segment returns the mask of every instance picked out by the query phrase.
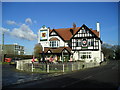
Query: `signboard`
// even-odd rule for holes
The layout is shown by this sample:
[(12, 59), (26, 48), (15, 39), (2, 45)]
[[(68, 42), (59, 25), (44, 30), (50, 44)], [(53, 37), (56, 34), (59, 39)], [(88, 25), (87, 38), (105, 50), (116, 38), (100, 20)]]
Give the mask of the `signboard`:
[(85, 39), (82, 39), (82, 48), (88, 48), (88, 44), (87, 39), (83, 38)]
[(48, 39), (48, 30), (40, 30), (40, 41), (47, 41)]

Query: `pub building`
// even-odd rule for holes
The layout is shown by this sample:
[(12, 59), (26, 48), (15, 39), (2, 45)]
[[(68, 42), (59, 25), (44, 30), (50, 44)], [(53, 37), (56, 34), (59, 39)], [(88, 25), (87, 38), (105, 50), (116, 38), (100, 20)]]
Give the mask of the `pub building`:
[(90, 28), (89, 28), (84, 24), (80, 27), (76, 27), (76, 25), (77, 24), (73, 23), (73, 27), (69, 28), (64, 28), (54, 29), (46, 28), (46, 26), (45, 25), (40, 28), (38, 32), (38, 43), (42, 45), (43, 49), (43, 51), (40, 51), (40, 54), (42, 54), (44, 53), (45, 60), (48, 60), (52, 62), (61, 61), (77, 61), (77, 60), (81, 61), (90, 62), (96, 62), (101, 63), (99, 62), (103, 61), (104, 57), (103, 53), (101, 49), (102, 42), (100, 38), (100, 23), (97, 22), (97, 30), (93, 30)]

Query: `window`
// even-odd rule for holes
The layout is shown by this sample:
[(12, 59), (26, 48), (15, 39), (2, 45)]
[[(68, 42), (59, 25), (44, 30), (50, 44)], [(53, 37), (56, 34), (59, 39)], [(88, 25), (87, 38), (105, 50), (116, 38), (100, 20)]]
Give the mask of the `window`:
[(91, 55), (89, 55), (89, 58), (91, 58)]
[(19, 49), (19, 46), (17, 45), (15, 45), (15, 50)]
[(91, 46), (91, 39), (88, 39), (88, 46)]
[(82, 33), (86, 33), (85, 28), (84, 30), (83, 28)]
[(76, 47), (82, 46), (81, 45), (81, 41), (80, 40), (76, 40)]
[(81, 59), (86, 59), (86, 55), (81, 55)]
[(94, 41), (92, 39), (91, 44), (91, 46), (94, 46)]
[(59, 41), (50, 41), (50, 47), (59, 47)]
[(92, 58), (91, 53), (92, 52), (80, 52), (79, 57), (81, 59), (91, 59)]

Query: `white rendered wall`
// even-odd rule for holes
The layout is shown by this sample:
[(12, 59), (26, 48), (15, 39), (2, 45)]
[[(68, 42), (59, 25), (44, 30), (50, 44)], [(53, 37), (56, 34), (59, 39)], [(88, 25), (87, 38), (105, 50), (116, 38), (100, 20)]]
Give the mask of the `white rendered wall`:
[(93, 61), (97, 61), (99, 64), (101, 61), (101, 52), (99, 51), (92, 51), (92, 59)]
[(78, 52), (76, 50), (73, 54), (73, 58), (74, 60), (78, 60)]
[[(44, 47), (49, 47), (49, 29), (45, 27), (44, 29), (43, 27), (39, 29), (38, 34), (38, 43), (42, 43), (40, 44)], [(40, 30), (47, 30), (48, 40), (46, 41), (40, 41)], [(43, 49), (44, 49), (44, 48), (43, 47)]]
[[(76, 60), (84, 60), (80, 58), (79, 59), (79, 54), (82, 52), (91, 52), (90, 56), (91, 54), (91, 58), (89, 59), (88, 60), (86, 57), (85, 62), (90, 62), (90, 61), (94, 62), (95, 61), (99, 63), (101, 62), (101, 55), (100, 57), (101, 54), (100, 53), (102, 52), (98, 51), (78, 51), (80, 52), (76, 51), (77, 52), (73, 53), (73, 59)], [(86, 53), (85, 55), (87, 55)]]

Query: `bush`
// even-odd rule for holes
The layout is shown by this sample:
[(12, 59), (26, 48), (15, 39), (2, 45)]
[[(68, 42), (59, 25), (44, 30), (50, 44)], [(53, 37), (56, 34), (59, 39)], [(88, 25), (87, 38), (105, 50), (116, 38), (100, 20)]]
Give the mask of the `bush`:
[(7, 54), (3, 56), (6, 58), (16, 58), (25, 59), (29, 59), (33, 58), (33, 55), (15, 55), (11, 54)]

